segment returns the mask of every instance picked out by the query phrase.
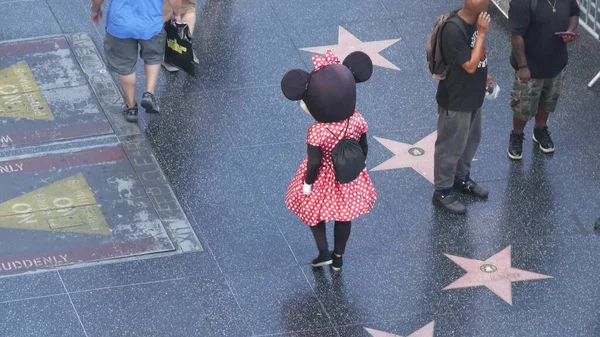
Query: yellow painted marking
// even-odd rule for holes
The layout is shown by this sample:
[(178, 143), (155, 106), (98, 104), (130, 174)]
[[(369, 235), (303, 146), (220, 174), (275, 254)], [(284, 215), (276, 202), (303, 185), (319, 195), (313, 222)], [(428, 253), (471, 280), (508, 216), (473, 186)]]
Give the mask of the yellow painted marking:
[(84, 176), (80, 173), (70, 177), (51, 184), (0, 204), (0, 228), (6, 228), (44, 231), (69, 232), (87, 234), (112, 235), (111, 231)]
[(54, 120), (54, 117), (45, 99), (29, 66), (24, 62), (20, 62), (8, 68), (0, 70), (0, 118), (21, 118), (35, 120)]
[(187, 48), (182, 46), (178, 44), (176, 39), (167, 39), (167, 43), (169, 48), (180, 54), (187, 51)]

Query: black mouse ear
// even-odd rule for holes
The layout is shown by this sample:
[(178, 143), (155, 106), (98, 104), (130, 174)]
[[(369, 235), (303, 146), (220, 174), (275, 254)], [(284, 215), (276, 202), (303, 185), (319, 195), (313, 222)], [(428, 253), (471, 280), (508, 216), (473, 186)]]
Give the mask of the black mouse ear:
[(358, 51), (350, 53), (344, 60), (343, 64), (351, 70), (355, 79), (356, 83), (360, 83), (369, 80), (372, 74), (373, 70), (373, 65), (372, 61), (368, 55), (363, 52)]
[(296, 101), (302, 99), (306, 91), (310, 75), (306, 71), (299, 69), (294, 69), (287, 72), (284, 76), (281, 82), (281, 87), (282, 91), (286, 98), (290, 100)]

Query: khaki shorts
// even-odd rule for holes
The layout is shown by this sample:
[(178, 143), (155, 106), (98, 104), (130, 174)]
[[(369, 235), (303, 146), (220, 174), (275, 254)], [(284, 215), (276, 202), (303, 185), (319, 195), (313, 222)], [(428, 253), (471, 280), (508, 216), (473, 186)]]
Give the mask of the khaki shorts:
[[(181, 3), (182, 16), (190, 11), (196, 11), (197, 4), (197, 0), (182, 0)], [(172, 6), (171, 8), (169, 0), (164, 0), (163, 9), (163, 22), (169, 21), (170, 20), (173, 13)]]
[(530, 79), (527, 83), (523, 83), (519, 78), (516, 72), (513, 87), (510, 96), (510, 104), (514, 117), (523, 121), (527, 121), (536, 115), (539, 108), (549, 113), (554, 112), (562, 90), (564, 71), (554, 78), (546, 79)]

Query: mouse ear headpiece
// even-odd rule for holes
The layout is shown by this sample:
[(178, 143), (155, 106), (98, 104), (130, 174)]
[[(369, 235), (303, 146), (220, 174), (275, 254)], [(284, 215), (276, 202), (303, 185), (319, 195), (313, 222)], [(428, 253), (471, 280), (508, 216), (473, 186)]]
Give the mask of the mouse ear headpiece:
[(310, 74), (303, 70), (299, 69), (294, 69), (287, 72), (284, 76), (281, 82), (281, 87), (282, 91), (286, 98), (290, 100), (295, 101), (301, 100), (304, 96), (307, 89), (310, 77)]
[(372, 61), (368, 55), (363, 52), (357, 51), (350, 54), (344, 59), (343, 64), (350, 69), (355, 79), (356, 83), (360, 83), (369, 80), (373, 72), (373, 65)]

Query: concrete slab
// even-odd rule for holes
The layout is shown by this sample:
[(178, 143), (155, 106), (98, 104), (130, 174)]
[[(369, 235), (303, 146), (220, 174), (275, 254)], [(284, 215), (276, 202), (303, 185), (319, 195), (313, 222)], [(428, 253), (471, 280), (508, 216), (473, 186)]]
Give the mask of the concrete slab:
[(40, 39), (22, 40), (0, 43), (0, 147), (17, 147), (94, 136), (114, 134), (118, 136), (140, 134), (139, 126), (124, 122), (119, 110), (122, 100), (119, 90), (106, 70), (102, 59), (89, 36), (85, 34), (73, 34)]
[[(121, 145), (83, 150), (76, 152), (54, 154), (0, 162), (0, 220), (0, 275), (20, 273), (28, 271), (143, 254), (172, 251), (176, 249), (163, 225), (163, 220), (175, 221), (180, 215), (165, 216), (165, 212), (175, 201), (168, 199), (168, 191), (161, 184), (162, 180), (150, 179), (157, 176), (157, 167), (150, 156), (143, 157), (133, 152), (130, 159)], [(127, 148), (139, 148), (139, 144), (127, 144)], [(147, 194), (150, 189), (156, 194)], [(157, 198), (162, 193), (163, 199)]]

